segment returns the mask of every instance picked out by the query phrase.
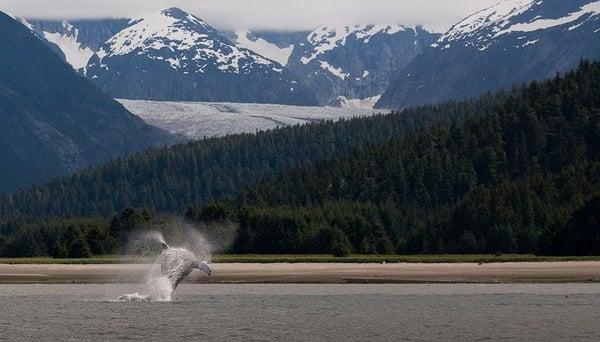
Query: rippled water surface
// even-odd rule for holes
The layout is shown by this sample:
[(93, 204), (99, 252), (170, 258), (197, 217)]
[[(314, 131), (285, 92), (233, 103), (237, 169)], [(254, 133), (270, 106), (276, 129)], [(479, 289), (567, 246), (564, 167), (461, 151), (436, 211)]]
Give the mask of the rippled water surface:
[(449, 284), (445, 285), (184, 285), (178, 288), (172, 302), (120, 302), (115, 300), (121, 295), (136, 290), (134, 285), (0, 285), (0, 340), (99, 340), (106, 341), (121, 340), (152, 341), (156, 340), (225, 341), (423, 341), (436, 340), (454, 341), (475, 340), (542, 341), (600, 341), (600, 284), (528, 285), (475, 285)]

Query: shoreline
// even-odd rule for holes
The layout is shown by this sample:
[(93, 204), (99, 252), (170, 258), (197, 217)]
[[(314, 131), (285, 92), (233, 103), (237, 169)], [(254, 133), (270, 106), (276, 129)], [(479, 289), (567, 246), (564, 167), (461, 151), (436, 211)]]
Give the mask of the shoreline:
[[(194, 271), (186, 282), (190, 283), (244, 284), (269, 283), (359, 284), (364, 283), (384, 284), (419, 283), (582, 283), (600, 282), (600, 261), (567, 261), (563, 262), (528, 262), (476, 263), (326, 263), (213, 263), (213, 277), (208, 277), (200, 272)], [(151, 264), (91, 264), (87, 265), (59, 264), (0, 264), (0, 284), (51, 283), (66, 284), (70, 283), (87, 284), (118, 283), (144, 283)]]
[[(540, 256), (532, 254), (428, 254), (406, 255), (364, 255), (356, 254), (344, 257), (336, 257), (325, 254), (217, 254), (211, 256), (212, 262), (217, 264), (228, 263), (270, 264), (289, 263), (330, 263), (339, 264), (343, 263), (358, 264), (401, 263), (415, 264), (426, 263), (440, 264), (449, 263), (495, 263), (518, 262), (549, 262), (600, 261), (600, 256)], [(100, 264), (144, 264), (154, 262), (155, 257), (115, 255), (106, 255), (87, 258), (54, 258), (48, 257), (14, 258), (0, 258), (0, 264), (70, 264), (77, 265)]]

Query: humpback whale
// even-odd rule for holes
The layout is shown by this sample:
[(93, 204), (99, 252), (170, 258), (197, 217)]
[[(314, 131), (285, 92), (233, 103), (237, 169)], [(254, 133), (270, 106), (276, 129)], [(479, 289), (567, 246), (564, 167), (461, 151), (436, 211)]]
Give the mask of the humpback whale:
[(143, 294), (135, 293), (122, 295), (117, 299), (120, 301), (140, 301), (163, 300), (170, 301), (174, 291), (181, 281), (187, 277), (195, 268), (204, 272), (210, 276), (212, 272), (211, 268), (208, 262), (199, 260), (193, 253), (183, 248), (176, 248), (168, 246), (165, 242), (161, 242), (162, 252), (156, 261), (155, 265), (160, 266), (160, 277), (158, 274), (150, 273), (150, 278), (148, 282), (148, 287), (149, 294)]
[(161, 244), (163, 251), (156, 261), (160, 266), (161, 272), (170, 282), (172, 290), (174, 291), (181, 281), (187, 277), (191, 273), (194, 268), (204, 272), (210, 276), (212, 273), (210, 266), (206, 261), (199, 261), (195, 255), (189, 251), (183, 248), (177, 248), (168, 246), (164, 241)]

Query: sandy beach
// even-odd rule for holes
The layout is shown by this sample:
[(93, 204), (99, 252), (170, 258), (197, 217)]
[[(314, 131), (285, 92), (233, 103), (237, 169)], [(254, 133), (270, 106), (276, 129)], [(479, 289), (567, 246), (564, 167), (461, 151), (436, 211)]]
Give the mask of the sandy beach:
[[(537, 283), (600, 282), (600, 262), (518, 262), (479, 264), (475, 263), (430, 264), (416, 263), (362, 264), (313, 263), (275, 264), (259, 264), (235, 263), (213, 264), (213, 277), (208, 277), (202, 273), (194, 271), (188, 281), (195, 283)], [(144, 281), (151, 265), (129, 264), (82, 265), (14, 265), (2, 264), (0, 268), (0, 283), (135, 283)]]

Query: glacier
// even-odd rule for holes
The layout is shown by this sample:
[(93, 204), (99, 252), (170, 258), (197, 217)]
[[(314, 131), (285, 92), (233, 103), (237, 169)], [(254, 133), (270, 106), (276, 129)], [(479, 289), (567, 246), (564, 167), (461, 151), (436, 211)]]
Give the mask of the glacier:
[(213, 102), (176, 102), (118, 99), (128, 110), (141, 118), (149, 124), (191, 139), (199, 139), (245, 133), (253, 133), (290, 125), (298, 125), (327, 120), (339, 120), (343, 118), (364, 117), (379, 113), (386, 114), (390, 111), (359, 108), (320, 107), (267, 104)]

